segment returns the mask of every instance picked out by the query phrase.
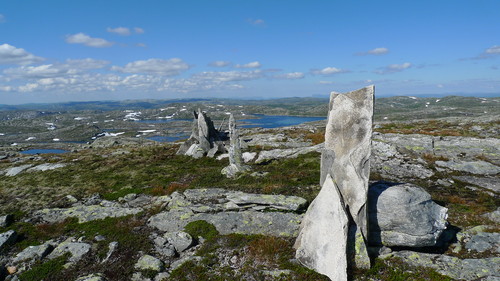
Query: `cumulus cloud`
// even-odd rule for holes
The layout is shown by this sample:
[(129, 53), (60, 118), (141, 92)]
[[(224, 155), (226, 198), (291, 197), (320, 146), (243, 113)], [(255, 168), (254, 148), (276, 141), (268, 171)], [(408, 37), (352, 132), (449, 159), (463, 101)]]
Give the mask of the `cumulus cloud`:
[(485, 53), (488, 54), (492, 54), (496, 55), (500, 54), (500, 45), (498, 46), (494, 45), (496, 46), (489, 47), (491, 48), (486, 49)]
[(356, 55), (364, 56), (367, 55), (380, 55), (387, 54), (389, 51), (389, 49), (384, 47), (378, 47), (380, 48), (375, 48), (371, 50), (364, 52), (357, 53)]
[(41, 66), (24, 66), (16, 68), (12, 68), (4, 70), (3, 73), (11, 79), (36, 79), (64, 77), (70, 75), (80, 74), (90, 70), (103, 68), (111, 62), (101, 60), (97, 60), (88, 58), (86, 59), (80, 59), (68, 60), (64, 63), (40, 65)]
[(319, 69), (312, 69), (311, 72), (312, 74), (316, 75), (320, 75), (327, 76), (342, 73), (347, 72), (347, 70), (340, 69), (335, 67), (325, 67), (327, 68)]
[(134, 30), (135, 33), (138, 34), (143, 34), (145, 32), (143, 28), (137, 27), (135, 27)]
[(238, 64), (234, 66), (237, 68), (260, 68), (261, 66), (260, 62), (257, 61), (253, 61), (255, 62), (251, 62), (246, 64)]
[(292, 72), (290, 73), (278, 74), (273, 76), (273, 78), (280, 79), (285, 79), (290, 80), (301, 79), (305, 77), (305, 74), (301, 72)]
[(214, 61), (210, 63), (209, 62), (208, 66), (217, 67), (225, 67), (231, 65), (231, 62), (227, 61)]
[(66, 36), (66, 42), (70, 44), (82, 44), (86, 46), (100, 48), (107, 47), (111, 47), (114, 43), (101, 38), (94, 38), (87, 35), (83, 33), (79, 33), (75, 34)]
[(112, 70), (124, 73), (144, 73), (161, 75), (166, 76), (172, 76), (177, 75), (184, 71), (189, 70), (190, 66), (179, 58), (173, 58), (168, 60), (153, 58), (146, 60), (140, 60), (128, 63), (123, 67), (113, 66)]
[(411, 65), (413, 64), (406, 62), (402, 64), (392, 64), (382, 68), (379, 68), (379, 69), (375, 71), (375, 73), (382, 74), (389, 74), (393, 73), (400, 72), (413, 66)]
[(124, 27), (120, 27), (112, 28), (108, 27), (107, 30), (108, 32), (113, 33), (124, 36), (128, 36), (131, 35), (131, 32), (129, 28)]
[(11, 45), (7, 44), (2, 44), (0, 47), (0, 64), (13, 64), (26, 65), (40, 62), (44, 60), (43, 58), (34, 55), (28, 52), (21, 48), (17, 48)]

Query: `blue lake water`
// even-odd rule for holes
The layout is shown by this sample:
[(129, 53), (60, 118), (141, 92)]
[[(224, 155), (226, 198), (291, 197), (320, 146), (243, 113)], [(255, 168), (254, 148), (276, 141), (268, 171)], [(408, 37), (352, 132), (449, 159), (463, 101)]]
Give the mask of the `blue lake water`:
[(65, 153), (69, 152), (68, 150), (56, 149), (30, 149), (20, 152), (23, 154), (28, 154), (32, 155), (37, 154), (46, 154), (51, 153), (56, 154), (61, 153)]
[(172, 142), (184, 139), (186, 139), (190, 136), (182, 135), (176, 135), (172, 136), (155, 136), (147, 137), (147, 139), (159, 142)]
[(247, 124), (241, 124), (241, 127), (248, 128), (260, 127), (263, 128), (274, 128), (290, 126), (301, 124), (305, 122), (317, 121), (327, 119), (324, 117), (311, 117), (289, 116), (272, 116), (260, 114), (252, 114), (259, 119), (246, 119), (238, 120), (237, 123), (243, 122)]

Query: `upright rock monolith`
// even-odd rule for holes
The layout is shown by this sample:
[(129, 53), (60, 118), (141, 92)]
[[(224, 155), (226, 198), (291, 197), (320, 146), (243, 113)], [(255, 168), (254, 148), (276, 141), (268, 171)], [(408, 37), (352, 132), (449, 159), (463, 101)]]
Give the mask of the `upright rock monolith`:
[(194, 118), (191, 136), (187, 141), (183, 143), (177, 152), (180, 155), (186, 155), (198, 158), (205, 156), (213, 157), (218, 152), (226, 152), (220, 138), (220, 133), (215, 128), (212, 121), (205, 113), (198, 109), (198, 112), (194, 112)]
[(222, 170), (221, 172), (229, 178), (235, 177), (239, 173), (247, 171), (250, 169), (246, 164), (245, 166), (242, 156), (241, 145), (239, 135), (239, 130), (237, 129), (235, 120), (233, 114), (231, 114), (229, 120), (229, 134), (230, 138), (229, 157), (229, 165)]
[[(321, 163), (321, 175), (320, 182), (322, 189), (306, 213), (296, 245), (298, 260), (309, 267), (327, 275), (333, 280), (346, 280), (347, 277), (339, 279), (337, 272), (342, 272), (346, 270), (344, 264), (331, 259), (332, 251), (346, 248), (346, 251), (337, 253), (346, 257), (348, 264), (363, 268), (369, 267), (370, 263), (366, 248), (367, 234), (367, 205), (368, 182), (370, 170), (369, 162), (371, 151), (372, 119), (373, 115), (374, 87), (370, 86), (349, 93), (341, 94), (333, 92), (330, 97), (328, 118), (325, 135), (325, 148), (322, 154)], [(330, 177), (334, 187), (339, 193), (345, 212), (340, 211), (334, 206), (339, 202), (333, 202), (332, 199), (324, 198), (323, 188), (332, 188)], [(327, 224), (325, 226), (333, 231), (317, 233), (308, 221), (315, 221)], [(331, 212), (340, 217), (347, 216), (348, 222), (331, 220), (335, 223), (324, 222), (323, 217), (330, 216)], [(345, 239), (332, 235), (334, 229), (345, 229), (347, 235)], [(316, 243), (317, 240), (332, 241), (329, 243), (339, 243), (343, 246), (334, 249), (327, 243)], [(329, 202), (331, 204), (322, 204), (323, 207), (318, 209), (316, 201)], [(326, 265), (330, 268), (327, 274), (323, 269)], [(319, 238), (314, 235), (324, 236)]]

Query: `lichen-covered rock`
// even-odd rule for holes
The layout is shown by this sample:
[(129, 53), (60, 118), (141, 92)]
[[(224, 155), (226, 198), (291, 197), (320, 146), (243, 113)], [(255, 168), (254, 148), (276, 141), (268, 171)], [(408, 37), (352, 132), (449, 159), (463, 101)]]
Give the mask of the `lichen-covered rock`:
[(486, 189), (493, 191), (497, 193), (500, 193), (500, 178), (498, 177), (486, 177), (464, 176), (454, 176), (453, 178), (457, 180), (461, 181)]
[(13, 262), (16, 263), (23, 261), (28, 261), (28, 262), (41, 259), (48, 255), (54, 248), (51, 241), (50, 241), (41, 245), (35, 246), (29, 246), (19, 253), (13, 258)]
[(68, 238), (67, 240), (59, 244), (47, 257), (49, 259), (53, 259), (68, 253), (72, 256), (68, 259), (70, 263), (77, 262), (87, 254), (89, 254), (91, 249), (91, 245), (87, 243), (79, 242), (73, 242), (73, 238)]
[(77, 206), (69, 208), (60, 208), (44, 209), (37, 211), (33, 214), (33, 219), (42, 221), (50, 223), (60, 222), (66, 219), (71, 217), (78, 218), (80, 223), (112, 217), (120, 217), (139, 213), (144, 210), (141, 208), (133, 208), (111, 207), (104, 207), (97, 205), (93, 205), (89, 206)]
[(453, 160), (449, 161), (435, 161), (436, 166), (449, 169), (455, 171), (465, 172), (473, 174), (484, 175), (494, 175), (500, 173), (500, 167), (497, 166), (488, 162), (482, 161), (473, 161), (465, 162)]
[(229, 178), (234, 178), (239, 173), (245, 172), (251, 169), (250, 167), (244, 164), (242, 154), (239, 134), (239, 130), (237, 129), (235, 120), (233, 115), (231, 113), (229, 120), (229, 134), (230, 138), (229, 157), (229, 166), (222, 169), (221, 173)]
[(295, 148), (281, 149), (276, 149), (264, 151), (261, 151), (254, 163), (261, 163), (266, 161), (287, 158), (295, 158), (300, 155), (305, 154), (312, 152), (321, 152), (324, 148), (324, 144), (323, 143), (316, 145), (312, 146)]
[(234, 212), (234, 211), (215, 213), (195, 213), (189, 208), (183, 208), (174, 211), (162, 212), (151, 217), (148, 221), (148, 225), (163, 231), (170, 232), (181, 231), (190, 222), (197, 220), (204, 220), (214, 225), (221, 234), (239, 233), (244, 234), (259, 234), (277, 236), (285, 236), (289, 237), (297, 235), (299, 226), (302, 216), (293, 213), (271, 212), (245, 211)]
[(303, 198), (295, 196), (276, 195), (258, 194), (252, 194), (240, 192), (228, 193), (227, 198), (228, 200), (238, 205), (246, 205), (251, 204), (264, 205), (269, 206), (273, 208), (292, 211), (297, 211), (304, 207), (308, 202)]
[(426, 191), (419, 187), (411, 184), (398, 184), (394, 185), (383, 182), (379, 182), (371, 186), (369, 190), (368, 203), (368, 211), (370, 227), (369, 242), (373, 245), (398, 246), (420, 247), (436, 245), (437, 240), (447, 225), (447, 209), (438, 205), (432, 201), (431, 196)]
[(5, 169), (2, 173), (7, 176), (15, 176), (20, 173), (33, 166), (31, 165), (33, 164), (24, 164), (26, 165), (16, 166), (18, 167), (13, 167)]
[(477, 280), (489, 276), (500, 276), (500, 257), (496, 257), (479, 259), (462, 259), (446, 255), (420, 253), (408, 251), (393, 252), (392, 255), (400, 258), (408, 264), (419, 267), (429, 267), (434, 269), (439, 273), (450, 277), (454, 279), (465, 280)]
[(43, 171), (52, 170), (60, 168), (67, 166), (67, 164), (63, 163), (43, 163), (45, 164), (41, 164), (28, 169), (27, 172)]
[(107, 279), (103, 277), (103, 275), (99, 273), (94, 273), (89, 275), (88, 275), (77, 278), (75, 281), (107, 281)]
[(164, 270), (164, 263), (159, 259), (150, 255), (145, 255), (141, 257), (140, 257), (136, 264), (135, 264), (134, 268), (138, 270), (150, 270), (158, 272), (160, 272)]
[(483, 217), (485, 217), (496, 223), (500, 224), (500, 207), (499, 207), (494, 211), (489, 213), (483, 214)]
[(490, 250), (497, 253), (500, 253), (500, 233), (481, 232), (471, 236), (465, 245), (466, 250), (472, 250), (478, 252), (484, 252)]
[(17, 238), (17, 234), (16, 231), (12, 230), (9, 230), (9, 231), (2, 233), (0, 233), (0, 251), (1, 251), (8, 246), (15, 243)]

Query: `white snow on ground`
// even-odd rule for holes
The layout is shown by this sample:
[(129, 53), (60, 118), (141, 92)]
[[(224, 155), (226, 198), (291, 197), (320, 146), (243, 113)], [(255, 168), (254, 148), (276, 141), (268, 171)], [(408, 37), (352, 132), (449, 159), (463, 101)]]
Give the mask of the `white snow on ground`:
[(154, 129), (150, 129), (152, 130), (146, 130), (139, 131), (137, 132), (145, 134), (155, 132), (158, 130)]
[(127, 120), (137, 121), (141, 119), (137, 119), (142, 115), (142, 112), (135, 112), (133, 111), (127, 110), (124, 112), (128, 112), (124, 117), (125, 122)]
[(24, 140), (27, 141), (28, 141), (36, 139), (36, 137), (29, 137)]
[(53, 141), (55, 142), (59, 142), (61, 140), (58, 138), (54, 138)]
[(436, 103), (440, 101), (442, 100), (438, 99), (435, 101)]
[(5, 136), (5, 133), (0, 133), (0, 136)]

